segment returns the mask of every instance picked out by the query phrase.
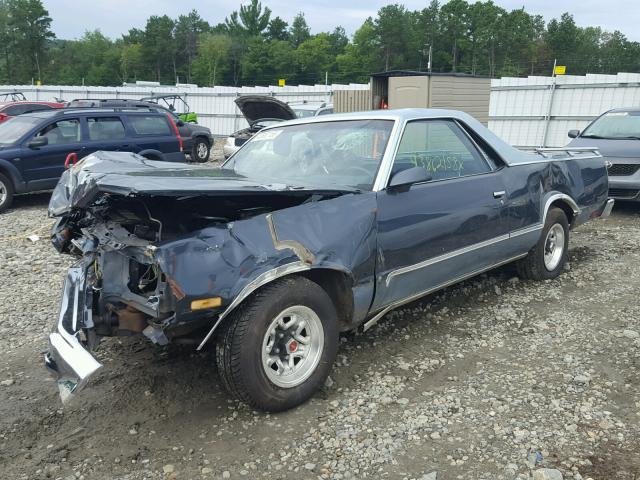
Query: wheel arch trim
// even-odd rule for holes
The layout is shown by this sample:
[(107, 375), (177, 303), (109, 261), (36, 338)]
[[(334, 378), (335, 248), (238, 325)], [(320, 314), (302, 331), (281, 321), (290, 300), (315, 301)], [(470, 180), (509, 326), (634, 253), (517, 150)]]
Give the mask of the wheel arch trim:
[(198, 351), (202, 349), (225, 318), (231, 313), (245, 300), (253, 293), (260, 288), (278, 279), (294, 274), (319, 269), (332, 270), (350, 276), (349, 272), (334, 265), (322, 265), (312, 266), (302, 261), (296, 261), (267, 270), (245, 285), (223, 312), (218, 317), (214, 324), (197, 348)]
[[(552, 193), (546, 200), (544, 206), (542, 221), (543, 226), (546, 222), (546, 218), (551, 207), (554, 203), (563, 203), (566, 205), (572, 210), (574, 219), (582, 212), (578, 205), (572, 197), (566, 194), (562, 193)], [(574, 222), (571, 221), (570, 224)]]

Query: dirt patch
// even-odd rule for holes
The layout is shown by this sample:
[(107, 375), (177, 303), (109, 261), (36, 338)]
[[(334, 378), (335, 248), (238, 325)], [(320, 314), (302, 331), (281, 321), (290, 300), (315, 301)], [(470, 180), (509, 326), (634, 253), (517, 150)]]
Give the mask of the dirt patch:
[[(640, 305), (637, 300), (640, 283), (640, 207), (617, 208), (609, 220), (589, 223), (572, 234), (570, 269), (557, 280), (539, 283), (519, 281), (509, 265), (389, 314), (379, 325), (365, 334), (345, 335), (328, 385), (306, 405), (276, 416), (255, 412), (229, 399), (217, 379), (212, 350), (197, 354), (192, 346), (155, 347), (139, 337), (108, 339), (97, 352), (104, 367), (73, 405), (62, 408), (54, 384), (42, 366), (42, 351), (57, 311), (63, 275), (71, 260), (54, 253), (45, 236), (47, 194), (17, 197), (15, 208), (0, 216), (0, 347), (4, 356), (0, 369), (0, 469), (6, 478), (28, 479), (263, 478), (277, 479), (352, 478), (416, 479), (435, 471), (440, 479), (528, 479), (537, 467), (559, 468), (565, 479), (638, 479), (640, 434), (640, 337)], [(39, 229), (41, 238), (34, 243), (23, 234)]]

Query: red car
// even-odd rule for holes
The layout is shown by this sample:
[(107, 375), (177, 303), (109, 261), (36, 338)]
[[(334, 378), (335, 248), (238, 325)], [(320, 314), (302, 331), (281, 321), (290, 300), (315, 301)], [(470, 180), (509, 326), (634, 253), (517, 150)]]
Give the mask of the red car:
[(38, 111), (56, 109), (65, 107), (65, 103), (30, 101), (12, 101), (8, 102), (0, 102), (0, 124), (11, 117), (19, 115)]

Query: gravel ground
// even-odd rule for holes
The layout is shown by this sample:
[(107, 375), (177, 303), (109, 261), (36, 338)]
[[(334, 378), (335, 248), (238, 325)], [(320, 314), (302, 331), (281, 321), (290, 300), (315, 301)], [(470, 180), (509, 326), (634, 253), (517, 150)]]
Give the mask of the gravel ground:
[[(637, 300), (640, 283), (640, 207), (617, 206), (611, 219), (588, 223), (573, 233), (570, 267), (559, 279), (542, 283), (519, 281), (509, 266), (464, 283), (391, 314), (368, 333), (343, 336), (336, 366), (325, 388), (307, 404), (278, 416), (255, 412), (229, 399), (219, 384), (211, 351), (197, 353), (189, 346), (156, 347), (137, 337), (108, 339), (97, 354), (104, 367), (76, 402), (62, 409), (54, 383), (43, 368), (41, 354), (58, 307), (62, 278), (71, 259), (57, 255), (46, 239), (48, 194), (18, 197), (12, 210), (0, 215), (0, 349), (5, 356), (0, 364), (0, 470), (7, 479), (212, 479), (216, 478), (325, 479), (588, 479), (640, 479), (640, 305)], [(39, 228), (43, 238), (34, 242), (24, 237)]]

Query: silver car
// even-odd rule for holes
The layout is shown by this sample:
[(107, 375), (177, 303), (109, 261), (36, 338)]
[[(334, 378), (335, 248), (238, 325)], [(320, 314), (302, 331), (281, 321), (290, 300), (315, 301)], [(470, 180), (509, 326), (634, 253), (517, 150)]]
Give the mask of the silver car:
[(633, 201), (640, 202), (640, 108), (620, 108), (607, 111), (596, 119), (581, 132), (577, 130), (570, 130), (567, 135), (573, 139), (568, 145), (572, 147), (597, 147), (608, 163), (609, 185), (609, 196), (617, 200)]

